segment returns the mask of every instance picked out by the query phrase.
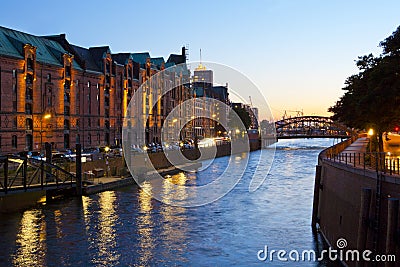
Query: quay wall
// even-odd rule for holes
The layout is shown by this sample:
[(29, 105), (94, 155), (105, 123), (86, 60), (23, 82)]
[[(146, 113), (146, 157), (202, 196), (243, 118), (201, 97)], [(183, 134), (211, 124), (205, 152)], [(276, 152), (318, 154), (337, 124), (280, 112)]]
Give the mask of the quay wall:
[[(313, 221), (313, 228), (321, 232), (331, 246), (337, 250), (337, 239), (344, 238), (347, 242), (346, 249), (357, 249), (362, 252), (367, 249), (379, 254), (394, 254), (400, 261), (400, 229), (398, 201), (400, 197), (400, 176), (390, 175), (371, 169), (356, 168), (352, 166), (330, 160), (325, 157), (325, 151), (320, 154), (316, 174), (316, 180), (314, 194)], [(343, 264), (350, 266), (372, 266), (372, 263), (358, 263), (354, 261), (348, 261)], [(377, 198), (378, 184), (378, 178), (381, 182), (381, 191), (380, 198)], [(397, 206), (392, 204), (397, 202)]]

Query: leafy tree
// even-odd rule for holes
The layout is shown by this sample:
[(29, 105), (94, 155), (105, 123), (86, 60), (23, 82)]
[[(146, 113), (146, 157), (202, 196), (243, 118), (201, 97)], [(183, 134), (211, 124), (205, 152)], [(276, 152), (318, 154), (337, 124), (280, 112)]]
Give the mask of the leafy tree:
[(245, 108), (237, 107), (232, 107), (234, 108), (230, 111), (229, 118), (229, 126), (232, 128), (241, 128), (241, 126), (239, 125), (234, 125), (236, 121), (237, 122), (234, 118), (234, 114), (231, 112), (236, 112), (237, 116), (238, 115), (246, 129), (249, 129), (251, 124), (251, 119), (249, 114)]
[(400, 113), (400, 26), (393, 34), (379, 44), (383, 49), (383, 54), (376, 58), (371, 54), (359, 57), (356, 63), (360, 71), (358, 74), (350, 76), (346, 81), (343, 90), (346, 91), (336, 104), (327, 110), (334, 113), (332, 119), (340, 121), (351, 127), (361, 129), (374, 128), (379, 138), (379, 151), (383, 151), (383, 133), (392, 130), (393, 126), (399, 123)]

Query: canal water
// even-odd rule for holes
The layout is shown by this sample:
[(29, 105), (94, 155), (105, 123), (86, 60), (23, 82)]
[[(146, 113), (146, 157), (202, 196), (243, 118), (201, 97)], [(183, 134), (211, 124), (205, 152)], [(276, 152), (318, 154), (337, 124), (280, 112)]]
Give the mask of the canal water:
[[(335, 266), (326, 262), (304, 261), (296, 262), (292, 260), (280, 261), (276, 258), (259, 261), (257, 254), (267, 246), (269, 251), (282, 249), (288, 251), (321, 250), (323, 245), (320, 237), (313, 235), (310, 225), (311, 220), (314, 174), (319, 152), (333, 143), (332, 139), (310, 139), (308, 140), (287, 140), (278, 142), (274, 163), (268, 176), (261, 188), (254, 192), (249, 192), (250, 175), (246, 175), (231, 192), (219, 200), (207, 205), (195, 208), (185, 208), (166, 205), (154, 199), (136, 186), (129, 187), (114, 191), (109, 191), (83, 198), (62, 200), (57, 202), (32, 208), (21, 213), (0, 215), (0, 266), (214, 266)], [(208, 170), (197, 174), (179, 174), (171, 177), (174, 183), (205, 183), (218, 175), (218, 171), (226, 165), (227, 158), (218, 158)], [(251, 173), (256, 167), (256, 161), (251, 160), (245, 173)], [(186, 198), (183, 191), (165, 197)], [(252, 157), (257, 156), (259, 152), (253, 152)]]

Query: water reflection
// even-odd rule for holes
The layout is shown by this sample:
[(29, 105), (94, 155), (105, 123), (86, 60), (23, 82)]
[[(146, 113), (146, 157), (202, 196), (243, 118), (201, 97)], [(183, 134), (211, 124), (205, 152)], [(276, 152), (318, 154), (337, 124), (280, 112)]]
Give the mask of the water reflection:
[(137, 218), (137, 229), (139, 237), (138, 236), (139, 245), (138, 243), (139, 251), (138, 266), (148, 265), (153, 256), (153, 251), (155, 246), (155, 242), (154, 238), (153, 233), (154, 224), (152, 214), (152, 198), (151, 193), (152, 191), (151, 184), (147, 182), (142, 184), (142, 190), (139, 190), (139, 194), (138, 198), (139, 202), (139, 210), (140, 212)]
[(25, 211), (20, 222), (19, 230), (17, 235), (16, 242), (17, 249), (13, 257), (13, 266), (44, 266), (46, 261), (46, 253), (47, 249), (46, 242), (46, 225), (42, 211), (34, 209), (36, 210), (31, 210)]
[[(187, 219), (186, 208), (177, 206), (166, 205), (162, 205), (160, 211), (162, 223), (163, 221), (161, 232), (162, 239), (164, 243), (163, 246), (168, 249), (163, 251), (164, 257), (168, 255), (173, 255), (178, 262), (187, 262), (187, 259), (185, 259), (184, 254), (187, 249), (188, 238), (187, 231), (190, 227), (188, 224)], [(174, 203), (174, 201), (184, 201), (188, 196), (185, 185), (188, 178), (184, 173), (180, 173), (175, 175), (167, 177), (164, 181), (163, 186), (163, 200), (167, 203)], [(177, 188), (173, 185), (182, 185)]]
[(115, 228), (118, 217), (115, 207), (116, 196), (114, 191), (106, 191), (99, 194), (99, 207), (100, 207), (97, 227), (97, 231), (96, 245), (98, 252), (93, 259), (93, 263), (104, 265), (114, 265), (119, 263), (120, 254), (118, 250), (116, 239), (116, 230)]
[[(63, 200), (48, 204), (11, 216), (1, 216), (0, 221), (0, 231), (2, 239), (0, 243), (0, 266), (65, 266), (199, 266), (251, 266), (264, 263), (258, 262), (256, 252), (267, 244), (270, 249), (312, 249), (321, 250), (322, 242), (318, 238), (314, 239), (310, 227), (313, 186), (315, 166), (320, 147), (329, 145), (327, 141), (304, 140), (304, 148), (299, 149), (290, 142), (281, 142), (280, 147), (294, 147), (290, 150), (278, 149), (273, 167), (265, 182), (257, 191), (250, 193), (248, 189), (252, 174), (257, 167), (266, 165), (251, 158), (245, 175), (231, 192), (219, 200), (204, 206), (193, 208), (185, 208), (166, 205), (153, 199), (151, 194), (159, 193), (165, 202), (173, 203), (187, 200), (200, 191), (186, 189), (215, 181), (220, 172), (224, 171), (228, 163), (225, 158), (219, 158), (204, 172), (174, 175), (162, 179), (159, 187), (152, 187), (150, 183), (143, 183), (144, 190), (137, 187), (130, 187), (84, 197), (80, 200), (74, 199)], [(329, 263), (301, 262), (272, 262), (272, 266), (329, 266)], [(314, 149), (313, 144), (319, 145)]]
[(61, 216), (62, 214), (60, 210), (59, 209), (54, 211), (54, 218), (56, 230), (56, 235), (57, 239), (62, 238), (63, 236), (63, 226)]

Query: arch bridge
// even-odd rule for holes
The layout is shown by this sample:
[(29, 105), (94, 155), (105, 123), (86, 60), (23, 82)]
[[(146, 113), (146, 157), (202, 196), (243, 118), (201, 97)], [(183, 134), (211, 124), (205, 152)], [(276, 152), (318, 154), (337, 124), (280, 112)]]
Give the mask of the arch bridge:
[(343, 139), (351, 137), (354, 133), (351, 129), (344, 125), (340, 123), (333, 121), (330, 117), (316, 116), (301, 116), (297, 117), (287, 118), (275, 122), (276, 131), (276, 135), (277, 139), (283, 139), (306, 138), (339, 138)]

